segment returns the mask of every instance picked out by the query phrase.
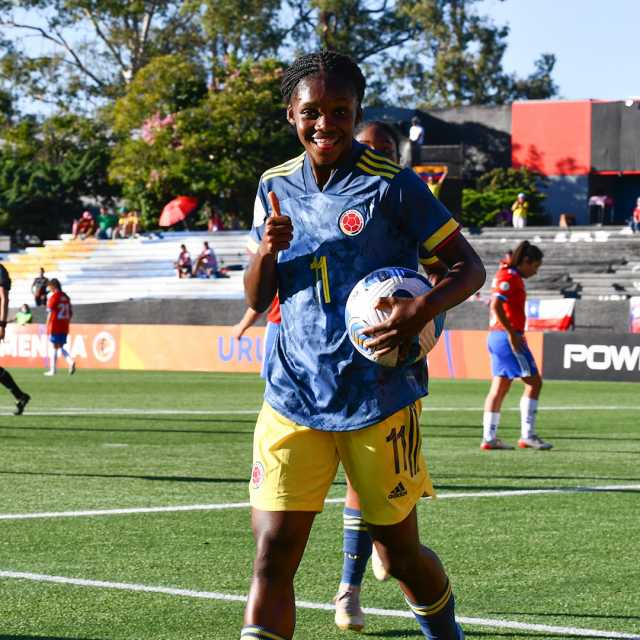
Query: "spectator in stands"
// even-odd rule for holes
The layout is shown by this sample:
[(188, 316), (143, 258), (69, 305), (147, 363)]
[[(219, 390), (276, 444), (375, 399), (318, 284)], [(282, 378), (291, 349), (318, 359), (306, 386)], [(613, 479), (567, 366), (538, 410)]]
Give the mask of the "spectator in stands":
[(114, 233), (114, 237), (127, 238), (132, 238), (137, 236), (139, 221), (139, 213), (135, 210), (128, 212), (125, 208), (121, 208), (117, 227)]
[(424, 138), (425, 132), (420, 120), (417, 116), (414, 116), (411, 121), (411, 126), (409, 132), (409, 138), (411, 146), (411, 164), (414, 165), (419, 164), (421, 159), (421, 151), (420, 147), (424, 144)]
[(640, 197), (637, 199), (636, 206), (634, 210), (630, 221), (630, 225), (634, 234), (640, 232)]
[(97, 221), (98, 228), (97, 237), (100, 239), (111, 239), (114, 235), (115, 230), (118, 226), (119, 220), (119, 215), (112, 213), (105, 207), (101, 207)]
[(207, 227), (209, 232), (224, 231), (224, 223), (222, 217), (219, 212), (215, 209), (211, 208), (208, 218), (208, 223)]
[(91, 213), (88, 211), (84, 211), (80, 219), (74, 220), (72, 227), (72, 239), (77, 239), (78, 237), (83, 240), (94, 235), (96, 231), (96, 223)]
[(197, 258), (193, 268), (193, 276), (196, 277), (200, 276), (201, 274), (208, 278), (212, 277), (219, 278), (228, 278), (227, 274), (219, 270), (218, 261), (213, 249), (209, 247), (209, 244), (206, 240), (203, 244), (203, 249)]
[(193, 269), (191, 257), (189, 252), (183, 243), (180, 247), (181, 251), (175, 264), (177, 274), (180, 279), (187, 277), (193, 277)]
[(39, 275), (34, 280), (31, 287), (31, 291), (34, 297), (35, 306), (46, 306), (48, 293), (48, 279), (45, 275), (44, 268), (41, 267)]
[(428, 175), (426, 184), (434, 197), (439, 199), (443, 184), (448, 174), (448, 168), (445, 164), (442, 174), (437, 178), (437, 181), (433, 175)]
[(526, 226), (527, 222), (528, 211), (529, 205), (526, 199), (526, 195), (523, 193), (519, 193), (516, 200), (511, 207), (512, 215), (512, 223), (514, 228), (522, 228)]
[(31, 311), (29, 305), (25, 303), (21, 306), (19, 310), (16, 314), (15, 321), (17, 325), (21, 325), (32, 324), (33, 316)]
[(229, 215), (229, 229), (234, 231), (241, 230), (241, 223), (240, 218), (237, 212), (230, 212)]
[(525, 310), (526, 294), (524, 280), (536, 274), (542, 263), (543, 255), (542, 250), (526, 241), (522, 241), (510, 256), (504, 255), (492, 286), (491, 314), (488, 344), (493, 378), (490, 390), (485, 401), (483, 417), (483, 439), (480, 446), (481, 450), (502, 450), (514, 448), (497, 437), (501, 406), (515, 378), (521, 378), (524, 384), (524, 391), (520, 400), (521, 436), (518, 442), (518, 447), (548, 450), (553, 446), (539, 437), (536, 431), (536, 417), (538, 400), (542, 386), (542, 379), (524, 335), (526, 320)]

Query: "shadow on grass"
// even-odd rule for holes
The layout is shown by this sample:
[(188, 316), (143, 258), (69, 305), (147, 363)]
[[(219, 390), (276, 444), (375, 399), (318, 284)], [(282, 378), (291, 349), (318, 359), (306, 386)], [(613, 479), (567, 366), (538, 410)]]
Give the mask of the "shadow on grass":
[[(587, 475), (582, 476), (554, 475), (545, 475), (507, 474), (495, 474), (491, 473), (490, 478), (496, 480), (515, 480), (519, 481), (528, 480), (575, 480), (584, 481), (588, 480), (595, 481), (619, 481), (640, 482), (640, 477), (597, 476)], [(444, 472), (438, 474), (438, 478), (462, 478), (486, 480), (488, 476), (486, 475), (467, 474), (461, 473), (449, 474)], [(473, 485), (478, 489), (486, 487)], [(463, 485), (460, 485), (461, 488), (467, 488)], [(538, 488), (551, 488), (547, 486)], [(522, 488), (513, 486), (509, 488)], [(503, 455), (499, 451), (497, 455)]]
[[(103, 428), (77, 427), (41, 427), (13, 425), (9, 426), (5, 425), (0, 425), (0, 431), (29, 431), (79, 433), (81, 432), (100, 433), (173, 433), (200, 434), (216, 436), (217, 435), (253, 435), (253, 429), (241, 430), (233, 430), (227, 429), (223, 430), (209, 429), (183, 429), (177, 428), (173, 429), (163, 428), (158, 428), (154, 429), (117, 427), (113, 428), (107, 427)], [(250, 421), (232, 421), (235, 422), (245, 422), (253, 427), (256, 421), (254, 419)], [(220, 422), (227, 424), (231, 421), (210, 421), (200, 420), (207, 423)], [(64, 416), (66, 420), (68, 417), (77, 418), (80, 416)], [(82, 416), (86, 420), (89, 416)], [(127, 420), (132, 420), (128, 416)]]
[(12, 471), (0, 470), (0, 475), (36, 476), (55, 477), (101, 478), (127, 479), (153, 481), (176, 482), (213, 483), (226, 483), (245, 484), (249, 482), (248, 476), (241, 478), (220, 478), (200, 477), (178, 476), (157, 476), (126, 474), (109, 474), (87, 473), (47, 472)]
[(640, 621), (640, 616), (624, 615), (599, 614), (589, 613), (567, 612), (559, 612), (521, 611), (501, 611), (499, 612), (488, 612), (492, 615), (499, 615), (503, 616), (510, 615), (519, 615), (529, 616), (533, 615), (543, 617), (567, 617), (576, 618), (599, 619), (609, 620), (630, 621)]

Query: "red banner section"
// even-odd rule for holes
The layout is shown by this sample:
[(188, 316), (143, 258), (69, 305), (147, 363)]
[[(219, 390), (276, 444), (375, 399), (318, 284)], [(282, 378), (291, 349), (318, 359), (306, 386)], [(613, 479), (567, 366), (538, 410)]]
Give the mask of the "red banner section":
[[(126, 325), (91, 325), (73, 324), (66, 348), (76, 360), (79, 369), (114, 369), (231, 372), (259, 372), (264, 355), (264, 327), (254, 327), (248, 330), (240, 341), (233, 339), (230, 326)], [(489, 358), (486, 345), (487, 331), (445, 331), (434, 349), (429, 355), (429, 371), (432, 378), (464, 378), (487, 379), (491, 378)], [(46, 367), (51, 347), (42, 325), (15, 326), (9, 324), (5, 341), (0, 344), (0, 360), (5, 367)], [(539, 367), (542, 367), (542, 333), (530, 333), (527, 339)]]

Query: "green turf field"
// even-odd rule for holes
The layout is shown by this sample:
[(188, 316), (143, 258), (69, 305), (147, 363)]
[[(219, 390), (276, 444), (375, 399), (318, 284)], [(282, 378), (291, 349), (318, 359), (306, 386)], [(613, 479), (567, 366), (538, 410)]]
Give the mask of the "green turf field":
[[(44, 378), (41, 371), (13, 370), (17, 380), (34, 397), (23, 417), (10, 417), (10, 396), (0, 389), (0, 450), (0, 638), (102, 640), (187, 639), (238, 640), (254, 551), (247, 506), (252, 430), (263, 387), (258, 376), (144, 372), (80, 371), (73, 377)], [(640, 637), (640, 400), (637, 384), (546, 383), (538, 421), (540, 433), (556, 445), (553, 451), (480, 452), (481, 408), (487, 382), (434, 382), (422, 420), (429, 464), (441, 500), (418, 507), (423, 539), (439, 553), (450, 573), (467, 638), (497, 638)], [(295, 584), (300, 605), (296, 639), (329, 640), (357, 637), (334, 628), (330, 604), (341, 574), (341, 503), (330, 503), (318, 518)], [(421, 638), (395, 584), (378, 582), (368, 573), (363, 589), (363, 605), (372, 609), (363, 636), (374, 638)], [(500, 436), (513, 443), (518, 434), (517, 387), (504, 410)], [(338, 476), (329, 497), (343, 498), (343, 478)]]

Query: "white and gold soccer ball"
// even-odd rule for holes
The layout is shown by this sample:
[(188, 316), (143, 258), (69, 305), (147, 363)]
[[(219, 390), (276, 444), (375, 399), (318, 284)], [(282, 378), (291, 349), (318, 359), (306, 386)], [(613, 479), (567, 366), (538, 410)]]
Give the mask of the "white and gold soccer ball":
[(382, 297), (413, 297), (426, 294), (432, 287), (427, 278), (418, 272), (402, 267), (389, 267), (376, 270), (361, 279), (352, 290), (348, 298), (345, 309), (345, 321), (350, 339), (354, 346), (364, 357), (385, 367), (408, 366), (425, 357), (435, 346), (444, 328), (445, 313), (439, 314), (425, 325), (419, 335), (415, 337), (407, 353), (400, 359), (400, 349), (396, 348), (388, 353), (381, 355), (367, 347), (370, 337), (362, 335), (362, 330), (388, 319), (389, 313), (375, 308), (378, 299)]

